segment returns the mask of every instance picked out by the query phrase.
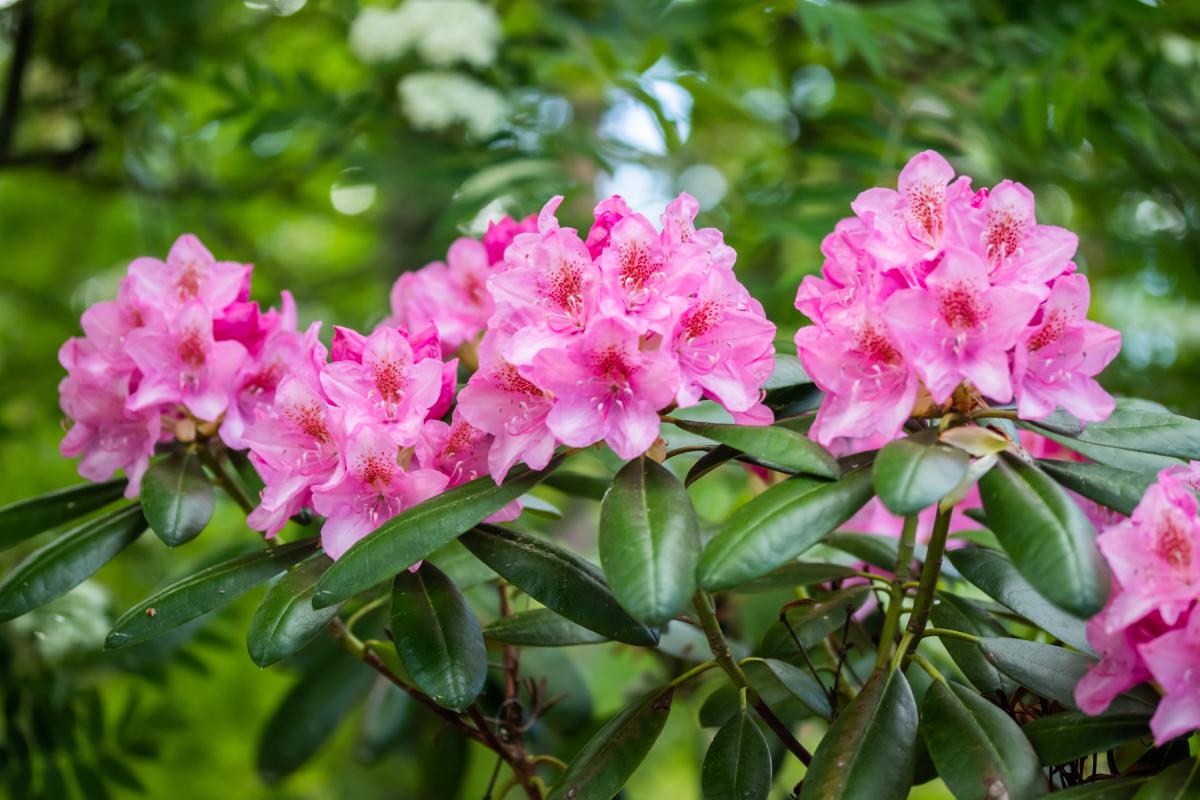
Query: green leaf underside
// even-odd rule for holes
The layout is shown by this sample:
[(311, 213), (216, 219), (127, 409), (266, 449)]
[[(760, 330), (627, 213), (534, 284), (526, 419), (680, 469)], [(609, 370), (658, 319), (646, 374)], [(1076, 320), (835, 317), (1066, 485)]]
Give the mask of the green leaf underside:
[(864, 797), (873, 800), (900, 800), (907, 797), (914, 776), (917, 745), (918, 711), (909, 686), (902, 672), (890, 673), (880, 670), (874, 672), (849, 706), (843, 709), (818, 746), (804, 780), (799, 800), (857, 800)]
[(548, 608), (536, 608), (496, 619), (483, 628), (483, 635), (492, 640), (515, 645), (539, 647), (557, 647), (599, 643), (609, 641), (606, 637), (585, 628), (565, 618)]
[(1037, 718), (1024, 726), (1023, 730), (1044, 765), (1062, 764), (1095, 753), (1101, 753), (1135, 739), (1150, 735), (1147, 717), (1143, 714), (1134, 714), (1107, 712), (1098, 716), (1091, 716), (1079, 711), (1068, 710)]
[(546, 800), (611, 800), (621, 789), (645, 758), (664, 727), (670, 712), (673, 689), (653, 691), (609, 720), (578, 752), (548, 793)]
[(856, 513), (870, 498), (872, 491), (870, 470), (861, 469), (850, 473), (837, 482), (820, 481), (802, 477), (791, 478), (770, 488), (738, 509), (705, 548), (700, 561), (700, 579), (703, 586), (712, 591), (728, 589), (755, 579), (791, 561), (818, 542)]
[(485, 524), (476, 527), (462, 536), (461, 541), (473, 554), (498, 574), (539, 602), (564, 617), (588, 629), (612, 639), (634, 645), (653, 646), (659, 641), (657, 632), (629, 615), (616, 601), (598, 568), (581, 557), (548, 541), (509, 529)]
[[(765, 662), (751, 661), (742, 666), (750, 684), (768, 707), (778, 712), (791, 709), (799, 716), (816, 716), (827, 721), (832, 715), (829, 698), (825, 690), (805, 668), (778, 659), (766, 659)], [(706, 697), (700, 708), (698, 718), (702, 727), (721, 727), (740, 710), (740, 692), (736, 686), (726, 682)]]
[(558, 455), (543, 470), (535, 472), (522, 465), (513, 470), (502, 485), (497, 486), (489, 475), (455, 487), (402, 512), (356, 543), (336, 561), (319, 582), (313, 601), (314, 607), (325, 607), (349, 598), (353, 594), (385, 581), (425, 557), (529, 491), (560, 465), (566, 455)]
[(921, 730), (939, 775), (958, 800), (986, 800), (997, 797), (1032, 798), (1045, 794), (1045, 783), (1037, 755), (1020, 728), (1004, 711), (965, 686), (934, 681), (926, 693), (921, 710)]
[[(943, 592), (938, 595), (938, 601), (931, 611), (931, 621), (936, 627), (960, 631), (977, 636), (1004, 636), (1006, 632), (1001, 625), (992, 619), (982, 610), (969, 601), (948, 593)], [(1001, 674), (983, 655), (975, 644), (971, 642), (947, 638), (939, 640), (966, 678), (981, 692), (992, 692), (1005, 689), (1006, 680)]]
[(142, 534), (146, 526), (140, 507), (134, 503), (86, 521), (44, 545), (29, 555), (6, 575), (0, 585), (0, 622), (7, 621), (45, 604), (69, 591), (92, 575)]
[(127, 611), (117, 620), (109, 634), (105, 644), (108, 649), (123, 647), (157, 637), (197, 617), (228, 604), (245, 592), (277, 575), (311, 555), (318, 546), (318, 536), (273, 547), (212, 566), (166, 587)]
[(1084, 652), (1091, 653), (1091, 648), (1086, 638), (1086, 621), (1059, 608), (1048, 601), (1020, 574), (1007, 556), (1000, 552), (978, 547), (965, 547), (948, 552), (947, 556), (954, 567), (964, 578), (992, 598), (1068, 644)]
[(481, 693), (487, 674), (487, 653), (479, 624), (458, 588), (447, 576), (431, 564), (423, 564), (416, 572), (403, 571), (394, 578), (391, 612), (392, 629), (396, 650), (406, 671), (418, 688), (440, 705), (455, 710), (465, 709)]
[(247, 634), (247, 648), (252, 659), (259, 667), (266, 667), (292, 655), (318, 636), (340, 609), (340, 604), (322, 609), (313, 609), (311, 601), (317, 581), (333, 562), (325, 553), (315, 553), (296, 565), (270, 587), (252, 618)]
[(1080, 443), (1116, 448), (1186, 460), (1200, 459), (1200, 421), (1162, 411), (1134, 407), (1122, 399), (1107, 420), (1088, 424), (1069, 435), (1069, 428), (1050, 423), (1051, 429), (1060, 435)]
[(705, 800), (763, 800), (768, 797), (772, 778), (772, 767), (770, 750), (764, 735), (747, 712), (742, 709), (719, 729), (707, 751), (701, 768), (701, 785)]
[(102, 483), (86, 483), (9, 504), (0, 509), (0, 550), (5, 550), (38, 534), (103, 507), (121, 497), (127, 484), (123, 478)]
[(194, 539), (204, 528), (212, 516), (215, 505), (215, 492), (202, 467), (197, 453), (188, 451), (172, 453), (156, 461), (148, 468), (142, 482), (140, 499), (149, 526), (166, 545), (174, 547)]
[(691, 433), (708, 438), (755, 457), (758, 462), (769, 468), (779, 467), (782, 471), (809, 474), (831, 479), (838, 477), (840, 471), (836, 460), (826, 450), (803, 434), (779, 425), (759, 426), (747, 426), (678, 420), (677, 426)]
[(854, 572), (851, 568), (836, 564), (803, 562), (794, 562), (780, 567), (761, 577), (740, 586), (733, 590), (740, 593), (760, 593), (829, 582), (853, 576)]
[(952, 491), (964, 479), (970, 459), (963, 451), (940, 444), (930, 434), (918, 434), (891, 442), (878, 451), (872, 470), (875, 489), (884, 505), (895, 514), (906, 515), (915, 513), (937, 502)]
[(1131, 514), (1146, 490), (1156, 479), (1155, 473), (1130, 471), (1104, 465), (1052, 459), (1043, 459), (1038, 462), (1040, 467), (1061, 485), (1104, 506), (1115, 510), (1127, 516)]
[(1098, 444), (1043, 428), (1033, 423), (1018, 422), (1018, 426), (1032, 431), (1070, 449), (1098, 463), (1120, 469), (1137, 472), (1156, 472), (1162, 469), (1184, 463), (1181, 459), (1137, 450)]
[(981, 497), (990, 528), (1012, 559), (1017, 569), (1041, 595), (1062, 609), (1081, 617), (1090, 617), (1101, 609), (1109, 593), (1109, 573), (1095, 543), (1095, 530), (1078, 504), (1048, 476), (1035, 466), (1004, 453), (996, 464), (979, 482)]
[(671, 471), (652, 459), (643, 457), (630, 462), (618, 472), (602, 503), (599, 527), (599, 553), (602, 567), (614, 596), (631, 615), (652, 625), (662, 625), (685, 608), (696, 589), (696, 568), (700, 551), (699, 525), (688, 493)]

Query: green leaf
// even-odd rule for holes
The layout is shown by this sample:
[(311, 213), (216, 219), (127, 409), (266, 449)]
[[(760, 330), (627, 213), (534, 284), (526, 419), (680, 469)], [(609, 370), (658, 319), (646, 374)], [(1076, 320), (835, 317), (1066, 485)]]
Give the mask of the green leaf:
[(565, 456), (557, 456), (543, 470), (535, 472), (522, 465), (511, 471), (503, 484), (498, 487), (490, 476), (484, 476), (451, 489), (402, 512), (356, 543), (336, 561), (320, 580), (313, 600), (314, 608), (326, 607), (345, 600), (354, 594), (384, 581), (422, 559), (529, 491), (560, 464)]
[[(1069, 709), (1079, 710), (1074, 695), (1076, 685), (1096, 661), (1090, 657), (1052, 645), (1005, 637), (983, 637), (979, 643), (980, 650), (991, 663), (1022, 686)], [(1140, 714), (1147, 719), (1153, 712), (1158, 699), (1152, 691), (1134, 691), (1117, 696), (1110, 707), (1110, 711), (1117, 713)]]
[(689, 487), (698, 480), (724, 464), (737, 459), (740, 453), (734, 448), (724, 445), (719, 445), (701, 456), (690, 468), (684, 480), (685, 487)]
[(969, 582), (1000, 603), (1061, 640), (1082, 651), (1091, 653), (1091, 648), (1086, 639), (1085, 620), (1067, 613), (1046, 600), (1029, 582), (1019, 574), (1009, 558), (997, 551), (979, 547), (965, 547), (947, 552), (947, 556), (956, 570)]
[(862, 469), (850, 473), (837, 482), (819, 481), (803, 477), (791, 478), (770, 488), (737, 510), (707, 546), (701, 557), (699, 574), (702, 585), (711, 592), (728, 589), (757, 578), (791, 561), (845, 522), (867, 502), (872, 492), (870, 471)]
[(10, 548), (40, 533), (77, 518), (109, 504), (122, 496), (127, 482), (123, 478), (102, 483), (87, 483), (60, 490), (36, 497), (17, 501), (0, 508), (0, 551)]
[(1005, 453), (979, 483), (982, 502), (991, 529), (1011, 557), (1017, 569), (1041, 595), (1059, 607), (1080, 617), (1091, 617), (1103, 607), (1109, 592), (1109, 575), (1095, 542), (1095, 530), (1078, 504), (1048, 476), (1035, 466)]
[(416, 572), (403, 571), (394, 578), (391, 608), (392, 632), (397, 653), (407, 673), (418, 688), (443, 707), (460, 711), (472, 703), (482, 690), (487, 675), (487, 652), (479, 624), (456, 585), (432, 564), (423, 564)]
[(146, 526), (140, 507), (134, 503), (83, 523), (33, 552), (4, 577), (0, 585), (0, 622), (4, 622), (26, 613), (64, 594), (85, 580), (141, 535)]
[(266, 667), (295, 653), (315, 638), (337, 614), (340, 605), (322, 609), (313, 609), (311, 601), (317, 581), (333, 562), (325, 553), (315, 553), (294, 567), (270, 587), (252, 618), (247, 634), (248, 651), (253, 661), (260, 667)]
[(206, 613), (229, 603), (245, 592), (279, 574), (292, 565), (308, 557), (318, 546), (318, 537), (309, 538), (277, 546), (217, 564), (169, 585), (127, 611), (116, 622), (108, 635), (105, 646), (108, 650), (123, 647), (154, 638)]
[(961, 450), (937, 443), (935, 432), (930, 431), (890, 442), (881, 449), (875, 459), (872, 472), (875, 489), (884, 505), (895, 514), (903, 515), (913, 514), (939, 501), (953, 490), (966, 475), (970, 457)]
[(779, 425), (751, 426), (677, 420), (675, 424), (683, 430), (702, 436), (754, 456), (761, 465), (787, 473), (808, 474), (831, 479), (839, 476), (840, 472), (837, 462), (826, 450), (803, 434)]
[(767, 658), (761, 662), (753, 661), (745, 665), (744, 669), (755, 687), (766, 686), (776, 683), (792, 696), (799, 700), (809, 711), (825, 720), (830, 719), (833, 714), (829, 697), (823, 685), (806, 669), (780, 659)]
[(1127, 516), (1131, 514), (1148, 487), (1156, 480), (1153, 472), (1135, 472), (1104, 465), (1051, 459), (1043, 459), (1038, 462), (1040, 467), (1061, 485), (1104, 506), (1115, 510)]
[(462, 536), (461, 541), (473, 554), (498, 574), (556, 613), (588, 629), (612, 639), (634, 645), (653, 646), (659, 641), (657, 632), (630, 616), (615, 599), (598, 568), (579, 556), (542, 539), (509, 529), (491, 525), (480, 525)]
[(1130, 800), (1149, 780), (1149, 776), (1138, 776), (1101, 780), (1077, 785), (1054, 794), (1055, 800)]
[(601, 501), (610, 484), (608, 480), (576, 472), (564, 471), (559, 471), (544, 478), (545, 485), (571, 496), (580, 497)]
[(720, 728), (707, 750), (702, 766), (701, 785), (705, 800), (763, 800), (768, 797), (772, 779), (771, 755), (766, 739), (746, 710), (743, 709)]
[(799, 385), (811, 384), (812, 380), (809, 376), (798, 358), (794, 355), (775, 353), (775, 367), (773, 372), (763, 384), (763, 388), (769, 391)]
[(415, 702), (408, 693), (381, 676), (375, 679), (364, 706), (355, 753), (359, 759), (369, 764), (374, 764), (398, 744), (405, 724), (411, 714)]
[[(849, 532), (837, 532), (828, 536), (824, 542), (828, 545), (851, 555), (868, 564), (890, 572), (895, 569), (898, 552), (898, 540), (880, 535)], [(919, 559), (919, 554), (913, 553)]]
[[(984, 612), (969, 601), (952, 594), (939, 592), (939, 602), (931, 609), (931, 620), (935, 626), (967, 633), (977, 636), (1005, 636), (1005, 630)], [(942, 638), (940, 641), (965, 677), (981, 692), (993, 692), (1005, 689), (1005, 681), (999, 672), (982, 654), (974, 643), (950, 638)]]
[(1154, 454), (1187, 460), (1200, 459), (1200, 421), (1158, 410), (1134, 406), (1127, 401), (1119, 401), (1116, 408), (1105, 421), (1084, 425), (1072, 438), (1079, 442)]
[(605, 637), (566, 619), (548, 608), (536, 608), (496, 619), (483, 628), (484, 636), (493, 640), (514, 645), (541, 647), (556, 647), (598, 643), (608, 641)]
[(858, 800), (865, 797), (874, 800), (901, 800), (907, 797), (914, 776), (917, 742), (918, 713), (914, 698), (903, 673), (878, 670), (874, 672), (849, 706), (843, 709), (818, 746), (804, 780), (799, 800)]
[(545, 800), (611, 800), (621, 789), (645, 758), (664, 727), (670, 712), (674, 689), (655, 690), (611, 719), (582, 747), (550, 790)]
[(794, 562), (780, 567), (761, 577), (740, 586), (733, 590), (740, 593), (761, 593), (817, 584), (843, 579), (854, 575), (854, 569), (840, 565), (828, 563)]
[(698, 521), (687, 491), (669, 469), (650, 458), (640, 457), (630, 462), (618, 472), (602, 503), (599, 527), (599, 553), (602, 567), (615, 597), (631, 615), (652, 625), (662, 625), (684, 609), (696, 590), (696, 570), (700, 547)]
[(1200, 757), (1181, 760), (1173, 764), (1141, 787), (1133, 800), (1195, 800), (1200, 794)]
[(1050, 766), (1064, 763), (1095, 753), (1104, 752), (1137, 738), (1150, 735), (1147, 718), (1144, 714), (1110, 713), (1092, 716), (1079, 711), (1064, 711), (1035, 719), (1024, 726), (1023, 730), (1044, 765)]
[[(787, 620), (800, 643), (806, 650), (814, 646), (831, 633), (843, 627), (848, 616), (864, 604), (870, 594), (870, 587), (866, 585), (855, 585), (818, 596), (810, 603), (787, 609)], [(782, 622), (775, 621), (768, 630), (759, 649), (762, 656), (789, 657), (799, 655), (795, 641)]]
[(1038, 424), (1018, 421), (1018, 426), (1034, 432), (1068, 448), (1098, 463), (1128, 471), (1139, 472), (1156, 472), (1164, 468), (1185, 463), (1177, 458), (1125, 448), (1101, 445), (1055, 431)]
[(156, 461), (148, 468), (142, 482), (140, 498), (147, 523), (164, 543), (172, 547), (180, 545), (194, 539), (210, 521), (215, 505), (215, 492), (202, 467), (197, 453), (188, 451), (172, 453)]
[(1019, 726), (1001, 709), (961, 684), (948, 684), (935, 680), (926, 692), (921, 709), (922, 733), (939, 775), (957, 800), (985, 800), (998, 797), (1031, 798), (1045, 794), (1045, 783), (1037, 755)]
[(275, 783), (298, 769), (317, 752), (341, 722), (368, 691), (376, 673), (365, 665), (345, 654), (337, 651), (333, 656), (307, 670), (283, 699), (262, 731), (258, 746), (257, 769), (266, 782)]

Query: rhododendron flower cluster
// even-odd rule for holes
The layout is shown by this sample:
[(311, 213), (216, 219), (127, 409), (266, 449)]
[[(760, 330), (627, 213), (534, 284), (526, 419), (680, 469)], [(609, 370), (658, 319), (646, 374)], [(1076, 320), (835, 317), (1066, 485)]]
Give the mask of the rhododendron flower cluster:
[(927, 151), (914, 157), (900, 173), (898, 190), (875, 188), (862, 193), (851, 205), (856, 215), (841, 221), (821, 245), (825, 258), (821, 275), (804, 278), (795, 305), (814, 323), (796, 333), (797, 353), (812, 379), (827, 393), (812, 430), (815, 439), (841, 453), (875, 448), (897, 437), (912, 412), (930, 404), (946, 408), (959, 392), (960, 404), (1014, 402), (1020, 418), (1041, 419), (1060, 406), (1085, 422), (1104, 420), (1113, 410), (1113, 400), (1093, 379), (1120, 351), (1119, 333), (1086, 319), (1090, 296), (1087, 278), (1075, 271), (1076, 236), (1064, 229), (1036, 223), (1034, 195), (1021, 184), (1006, 180), (991, 189), (972, 190), (970, 177), (955, 177), (953, 168), (938, 153)]
[(696, 200), (683, 193), (667, 207), (660, 230), (614, 195), (595, 207), (595, 222), (585, 238), (559, 224), (556, 213), (562, 197), (551, 198), (538, 216), (536, 230), (517, 234), (486, 283), (495, 307), (480, 345), (480, 367), (460, 394), (458, 408), (464, 419), (494, 437), (488, 467), (498, 482), (518, 460), (538, 469), (546, 465), (557, 442), (582, 447), (603, 440), (622, 458), (635, 458), (653, 445), (659, 434), (659, 412), (670, 406), (689, 407), (707, 396), (744, 423), (769, 424), (773, 415), (762, 403), (762, 385), (774, 369), (774, 326), (732, 272), (735, 254), (717, 229), (695, 229)]
[(499, 223), (490, 223), (481, 241), (465, 237), (457, 239), (449, 248), (445, 262), (433, 262), (417, 270), (403, 274), (394, 284), (390, 296), (392, 315), (387, 324), (406, 326), (409, 330), (420, 330), (432, 324), (436, 327), (444, 349), (452, 351), (476, 340), (486, 327), (495, 307), (487, 287), (488, 277), (502, 266), (504, 252), (518, 234), (536, 230), (536, 216), (531, 216), (519, 222), (506, 215)]
[(1076, 699), (1081, 709), (1090, 714), (1101, 714), (1118, 694), (1144, 681), (1155, 680), (1164, 693), (1150, 724), (1158, 746), (1200, 727), (1200, 522), (1196, 490), (1200, 488), (1200, 461), (1187, 466), (1171, 467), (1159, 473), (1158, 482), (1149, 488), (1130, 518), (1103, 530), (1097, 542), (1112, 571), (1115, 589), (1106, 607), (1087, 624), (1088, 640), (1102, 658), (1076, 686)]
[(92, 480), (104, 480), (123, 469), (129, 480), (126, 495), (134, 498), (139, 492), (141, 479), (158, 444), (176, 438), (193, 439), (197, 427), (219, 428), (225, 441), (239, 448), (245, 424), (259, 406), (270, 403), (285, 370), (303, 349), (305, 336), (297, 331), (294, 303), (284, 292), (281, 309), (264, 311), (249, 300), (251, 265), (217, 261), (195, 236), (183, 235), (173, 244), (165, 261), (141, 257), (130, 264), (116, 300), (97, 303), (84, 312), (81, 321), (85, 336), (69, 339), (60, 349), (59, 360), (68, 373), (60, 385), (60, 404), (70, 426), (60, 448), (66, 457), (80, 456), (79, 474)]

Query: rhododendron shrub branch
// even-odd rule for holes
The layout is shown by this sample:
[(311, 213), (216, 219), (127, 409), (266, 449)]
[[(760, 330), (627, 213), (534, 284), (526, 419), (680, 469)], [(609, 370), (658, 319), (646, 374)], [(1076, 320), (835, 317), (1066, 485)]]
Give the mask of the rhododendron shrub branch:
[[(822, 244), (823, 264), (798, 287), (796, 353), (776, 352), (776, 328), (741, 282), (723, 232), (697, 225), (698, 202), (680, 194), (655, 221), (613, 196), (596, 205), (588, 231), (569, 227), (557, 196), (530, 218), (494, 222), (481, 239), (457, 239), (445, 258), (398, 279), (387, 319), (369, 332), (315, 323), (302, 331), (290, 294), (268, 311), (250, 301), (250, 266), (218, 261), (192, 236), (181, 237), (164, 260), (135, 260), (114, 299), (85, 311), (82, 336), (62, 346), (61, 404), (69, 426), (61, 449), (93, 483), (0, 509), (12, 544), (77, 518), (0, 582), (0, 616), (10, 620), (70, 589), (150, 527), (170, 547), (185, 545), (208, 527), (217, 486), (235, 498), (268, 546), (186, 577), (133, 607), (114, 626), (108, 645), (122, 647), (168, 633), (271, 578), (246, 638), (254, 662), (302, 664), (325, 630), (352, 656), (499, 759), (487, 797), (518, 786), (531, 798), (612, 798), (648, 756), (668, 718), (703, 682), (714, 685), (696, 720), (715, 732), (700, 778), (707, 797), (767, 798), (777, 777), (762, 726), (804, 767), (795, 797), (904, 798), (912, 785), (939, 777), (955, 796), (1026, 798), (1104, 781), (1116, 793), (1184, 785), (1186, 741), (1200, 725), (1200, 425), (1148, 401), (1111, 397), (1096, 379), (1120, 350), (1120, 335), (1088, 318), (1090, 291), (1072, 232), (1038, 222), (1033, 192), (1012, 180), (978, 189), (936, 152), (923, 152), (902, 168), (896, 187), (865, 190)], [(542, 648), (640, 648), (622, 710), (602, 724), (559, 711), (564, 663), (539, 657)], [(696, 505), (722, 479), (743, 495), (725, 520), (701, 519)], [(273, 780), (303, 763), (265, 735), (258, 758)], [(285, 700), (268, 727), (308, 731)], [(380, 703), (374, 691), (363, 701), (370, 719)]]

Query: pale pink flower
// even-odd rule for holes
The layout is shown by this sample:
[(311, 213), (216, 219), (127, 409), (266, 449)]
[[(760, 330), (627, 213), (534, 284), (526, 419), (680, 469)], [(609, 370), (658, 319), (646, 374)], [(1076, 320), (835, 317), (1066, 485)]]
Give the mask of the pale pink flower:
[(141, 411), (166, 404), (181, 403), (196, 419), (217, 421), (228, 406), (234, 378), (247, 356), (245, 347), (236, 341), (214, 341), (211, 311), (196, 299), (184, 307), (162, 327), (142, 327), (129, 332), (126, 337), (126, 351), (142, 374), (141, 381), (126, 403), (130, 411)]
[(1035, 295), (1020, 290), (989, 285), (987, 265), (969, 251), (953, 248), (945, 253), (940, 263), (926, 278), (927, 289), (907, 289), (896, 292), (885, 303), (884, 316), (897, 344), (908, 362), (920, 376), (936, 403), (947, 401), (962, 381), (970, 381), (986, 396), (998, 402), (1007, 402), (1013, 397), (1008, 353), (1035, 312), (1038, 302)]
[(573, 342), (566, 351), (542, 351), (535, 357), (530, 374), (534, 382), (554, 395), (554, 404), (547, 418), (547, 424), (556, 437), (567, 445), (581, 447), (603, 440), (622, 458), (631, 459), (645, 452), (658, 437), (660, 425), (657, 412), (671, 402), (679, 387), (679, 368), (667, 353), (640, 351), (638, 330), (622, 318), (604, 317), (593, 321), (584, 335)]
[(600, 312), (611, 317), (622, 316), (642, 333), (650, 332), (665, 334), (672, 310), (668, 297), (666, 285), (670, 269), (659, 233), (647, 219), (638, 213), (623, 218), (612, 227), (609, 244), (598, 257), (602, 280), (599, 302)]
[(430, 410), (438, 402), (442, 389), (443, 362), (435, 358), (416, 359), (408, 339), (394, 328), (381, 327), (365, 338), (360, 363), (352, 360), (333, 361), (321, 370), (321, 384), (328, 397), (345, 412), (347, 428), (353, 429), (364, 423), (378, 424), (389, 432), (396, 444), (407, 446), (415, 443), (418, 433)]
[(1093, 378), (1118, 355), (1121, 344), (1120, 332), (1085, 319), (1091, 296), (1087, 278), (1079, 273), (1057, 278), (1035, 321), (1021, 333), (1015, 347), (1013, 361), (1013, 380), (1019, 415), (1025, 419), (1041, 419), (1061, 407), (1086, 423), (1105, 420), (1115, 408), (1114, 400)]
[(445, 348), (452, 350), (475, 338), (482, 332), (495, 307), (486, 285), (492, 270), (487, 248), (479, 240), (461, 237), (449, 247), (446, 263), (434, 262), (417, 271), (404, 274), (396, 281), (391, 293), (392, 318), (387, 325), (401, 324), (413, 331), (434, 324)]
[(397, 514), (439, 493), (446, 487), (448, 480), (442, 473), (429, 469), (404, 470), (398, 462), (399, 451), (391, 433), (378, 425), (366, 424), (351, 430), (345, 449), (345, 467), (336, 480), (313, 489), (313, 506), (316, 511), (326, 517), (321, 536), (323, 549), (332, 559), (337, 559), (351, 546)]
[(491, 435), (494, 440), (488, 455), (488, 470), (498, 484), (502, 482), (508, 471), (521, 460), (534, 469), (543, 469), (552, 457), (556, 441), (546, 422), (552, 404), (549, 396), (500, 354), (496, 337), (489, 332), (482, 341), (479, 350), (479, 367), (459, 394), (456, 412), (473, 426)]
[(161, 315), (137, 303), (133, 291), (133, 279), (128, 275), (121, 281), (117, 300), (96, 303), (84, 311), (81, 317), (81, 325), (87, 339), (94, 345), (103, 365), (103, 369), (132, 370), (134, 366), (125, 349), (126, 336), (132, 331), (146, 324), (147, 317), (156, 321), (161, 320)]
[(705, 271), (713, 268), (732, 269), (736, 259), (736, 252), (725, 243), (722, 232), (715, 228), (695, 228), (695, 218), (699, 210), (699, 202), (688, 193), (682, 192), (668, 204), (660, 218), (662, 226), (661, 241), (668, 258), (679, 257), (687, 264), (687, 268)]
[(1150, 723), (1156, 746), (1164, 746), (1169, 740), (1186, 735), (1200, 728), (1200, 606), (1193, 606), (1185, 624), (1139, 646), (1139, 652), (1152, 676), (1165, 693)]
[(214, 317), (219, 317), (228, 305), (248, 298), (251, 266), (232, 262), (217, 261), (195, 236), (186, 234), (179, 237), (172, 246), (165, 262), (149, 257), (138, 258), (129, 265), (129, 274), (132, 280), (132, 290), (139, 302), (167, 316), (182, 311), (194, 302), (201, 302)]
[[(415, 448), (416, 461), (421, 467), (435, 470), (448, 477), (448, 489), (489, 474), (488, 459), (493, 439), (492, 435), (472, 426), (457, 410), (449, 425), (437, 419), (426, 422)], [(485, 520), (494, 523), (506, 522), (516, 519), (521, 513), (521, 501), (514, 501)]]

